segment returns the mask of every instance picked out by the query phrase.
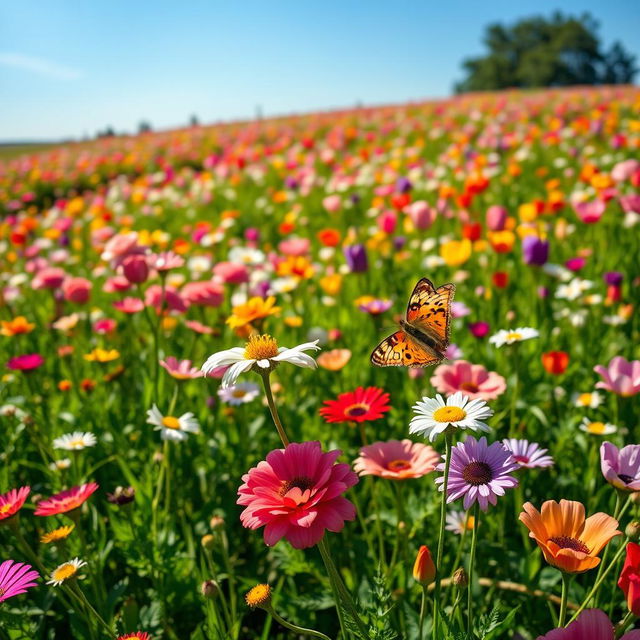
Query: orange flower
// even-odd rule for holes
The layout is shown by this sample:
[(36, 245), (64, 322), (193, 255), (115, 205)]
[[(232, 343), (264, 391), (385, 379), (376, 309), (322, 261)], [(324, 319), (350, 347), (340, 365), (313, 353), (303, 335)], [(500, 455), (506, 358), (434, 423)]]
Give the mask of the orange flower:
[(419, 550), (416, 558), (413, 570), (413, 576), (416, 581), (424, 587), (425, 587), (434, 582), (436, 574), (436, 568), (430, 553), (430, 551), (426, 545), (422, 545)]
[(541, 358), (544, 369), (549, 373), (556, 375), (560, 375), (566, 371), (569, 361), (569, 354), (563, 351), (550, 351), (542, 354)]
[(18, 316), (9, 321), (4, 321), (0, 322), (1, 327), (0, 330), (0, 334), (4, 336), (11, 337), (20, 334), (26, 334), (31, 332), (35, 327), (35, 323), (29, 323), (25, 316)]
[(236, 328), (243, 327), (256, 321), (278, 313), (282, 310), (280, 307), (275, 306), (275, 297), (271, 296), (266, 299), (257, 296), (251, 298), (244, 304), (233, 307), (232, 311), (232, 315), (227, 318), (227, 324), (232, 328)]
[(603, 512), (596, 513), (585, 520), (584, 506), (579, 502), (562, 499), (559, 503), (552, 500), (544, 502), (540, 513), (528, 502), (523, 505), (524, 512), (518, 517), (530, 531), (530, 537), (535, 539), (548, 563), (564, 572), (573, 573), (582, 573), (599, 565), (601, 559), (596, 556), (614, 536), (622, 534), (618, 529), (618, 521)]
[(335, 349), (324, 352), (316, 358), (317, 364), (323, 368), (332, 371), (337, 371), (343, 368), (347, 364), (350, 359), (352, 354), (349, 349)]
[(331, 228), (327, 228), (318, 232), (317, 236), (319, 240), (324, 246), (329, 247), (334, 247), (338, 245), (340, 240), (340, 233), (338, 230)]
[(308, 279), (312, 277), (314, 273), (314, 268), (310, 261), (305, 256), (288, 256), (287, 259), (279, 263), (277, 267), (277, 272), (279, 276), (291, 276), (300, 279)]

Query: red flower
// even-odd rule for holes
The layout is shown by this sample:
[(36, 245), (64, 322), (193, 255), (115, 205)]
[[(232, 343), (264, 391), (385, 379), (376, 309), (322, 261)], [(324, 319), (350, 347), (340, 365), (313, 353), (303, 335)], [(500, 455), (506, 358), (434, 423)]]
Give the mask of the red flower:
[(390, 408), (389, 403), (389, 394), (382, 389), (374, 387), (363, 388), (359, 387), (354, 391), (340, 394), (337, 400), (324, 400), (325, 407), (321, 408), (319, 412), (328, 423), (345, 422), (362, 422), (380, 419)]
[(4, 494), (0, 495), (0, 520), (6, 519), (14, 515), (23, 505), (30, 492), (30, 487), (26, 486), (19, 489), (13, 489)]
[(146, 632), (136, 631), (138, 632), (129, 633), (119, 636), (116, 640), (151, 640), (151, 636)]
[(44, 358), (39, 354), (26, 354), (12, 358), (8, 361), (7, 366), (9, 369), (27, 371), (33, 370), (41, 366), (44, 362)]
[(61, 492), (48, 499), (39, 502), (33, 515), (44, 516), (62, 514), (78, 508), (97, 490), (99, 485), (95, 483), (87, 483)]
[(552, 352), (543, 353), (541, 357), (544, 369), (550, 374), (557, 375), (563, 374), (566, 370), (569, 363), (569, 357), (568, 353), (561, 351), (550, 351)]
[(618, 583), (618, 585), (624, 592), (629, 610), (636, 616), (640, 616), (640, 545), (631, 542), (627, 544), (625, 561)]
[(508, 273), (504, 272), (495, 272), (492, 276), (492, 280), (494, 285), (498, 288), (503, 288), (507, 287), (509, 282), (509, 278)]

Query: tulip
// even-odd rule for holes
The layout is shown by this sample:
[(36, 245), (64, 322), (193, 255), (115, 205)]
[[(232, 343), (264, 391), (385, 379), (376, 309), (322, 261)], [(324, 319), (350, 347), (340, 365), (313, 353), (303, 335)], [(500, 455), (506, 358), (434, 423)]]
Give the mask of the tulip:
[(133, 284), (140, 284), (146, 281), (149, 275), (149, 268), (146, 257), (140, 254), (134, 254), (125, 258), (122, 263), (122, 267), (124, 275), (129, 282)]
[(541, 239), (534, 235), (528, 235), (522, 240), (523, 257), (525, 264), (539, 266), (543, 265), (548, 261), (549, 247), (549, 243)]
[(436, 568), (431, 555), (430, 551), (426, 545), (422, 545), (419, 550), (413, 568), (413, 576), (414, 580), (424, 587), (428, 586), (435, 581), (436, 572)]
[(366, 250), (364, 246), (365, 245), (357, 244), (344, 247), (344, 254), (348, 265), (351, 272), (355, 273), (359, 273), (368, 271), (368, 260)]
[(618, 585), (624, 593), (629, 610), (636, 616), (640, 616), (640, 545), (630, 541), (626, 547), (626, 556), (624, 565), (618, 581)]
[(569, 357), (568, 353), (561, 351), (550, 351), (552, 352), (543, 353), (541, 357), (544, 369), (549, 373), (555, 375), (561, 375), (566, 371), (569, 361)]
[(89, 280), (79, 277), (73, 277), (66, 280), (63, 284), (62, 289), (65, 300), (76, 303), (81, 304), (88, 302), (90, 295), (92, 284)]
[(494, 205), (489, 207), (486, 214), (486, 224), (489, 229), (493, 231), (500, 231), (504, 230), (509, 212), (503, 207)]

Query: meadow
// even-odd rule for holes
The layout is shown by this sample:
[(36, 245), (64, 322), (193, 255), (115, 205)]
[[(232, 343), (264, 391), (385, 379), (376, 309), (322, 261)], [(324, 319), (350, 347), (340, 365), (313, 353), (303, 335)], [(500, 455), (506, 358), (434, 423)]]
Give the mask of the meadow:
[[(638, 305), (640, 281), (640, 90), (628, 86), (464, 95), (444, 101), (331, 112), (103, 139), (0, 160), (0, 639), (166, 640), (323, 638), (379, 640), (458, 639), (638, 640), (634, 625), (640, 609), (640, 445), (638, 423), (640, 368)], [(427, 367), (373, 366), (369, 356), (405, 315), (412, 289), (421, 278), (451, 289), (438, 289), (451, 326), (444, 360)]]

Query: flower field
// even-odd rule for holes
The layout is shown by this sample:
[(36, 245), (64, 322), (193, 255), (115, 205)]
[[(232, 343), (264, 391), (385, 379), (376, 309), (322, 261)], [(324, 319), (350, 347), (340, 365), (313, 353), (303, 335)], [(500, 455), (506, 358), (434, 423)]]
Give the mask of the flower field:
[(228, 640), (307, 637), (362, 640), (470, 639), (633, 640), (640, 609), (640, 358), (638, 313), (640, 278), (640, 89), (600, 88), (467, 95), (444, 101), (317, 114), (96, 140), (0, 161), (0, 639)]

